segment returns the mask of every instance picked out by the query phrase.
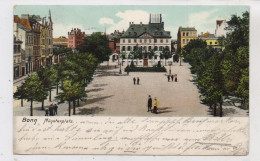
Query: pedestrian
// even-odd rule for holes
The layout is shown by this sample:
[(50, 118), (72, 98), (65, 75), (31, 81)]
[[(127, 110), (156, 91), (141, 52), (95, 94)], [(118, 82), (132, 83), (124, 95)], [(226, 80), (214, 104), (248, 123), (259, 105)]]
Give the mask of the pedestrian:
[(54, 106), (54, 115), (57, 115), (57, 111), (58, 107), (56, 103)]
[(53, 116), (54, 114), (54, 110), (53, 112), (54, 108), (52, 103), (49, 107), (49, 110), (50, 114), (48, 115)]
[(137, 84), (139, 85), (140, 80), (138, 76), (137, 79)]
[(172, 74), (171, 77), (172, 82), (173, 82), (174, 76)]
[(158, 108), (159, 102), (155, 96), (154, 103), (154, 107), (153, 112), (156, 114), (158, 114)]
[(168, 83), (170, 80), (170, 75), (168, 75), (167, 77), (168, 79)]
[(133, 79), (134, 84), (135, 86), (136, 80), (135, 76)]
[(177, 73), (175, 76), (175, 82), (177, 82)]
[(151, 110), (152, 104), (152, 100), (151, 95), (149, 95), (148, 102), (148, 111), (147, 112), (151, 111), (152, 113), (152, 108)]
[(45, 111), (45, 116), (49, 116), (49, 110), (46, 106)]

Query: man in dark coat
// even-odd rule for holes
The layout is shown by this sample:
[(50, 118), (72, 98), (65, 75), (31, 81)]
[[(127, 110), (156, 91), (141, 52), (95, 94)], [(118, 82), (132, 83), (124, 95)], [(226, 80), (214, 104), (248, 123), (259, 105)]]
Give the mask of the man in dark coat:
[(168, 75), (167, 77), (168, 79), (168, 83), (170, 80), (170, 75)]
[(148, 111), (147, 112), (151, 111), (152, 113), (152, 108), (151, 110), (152, 104), (152, 99), (150, 95), (149, 94), (148, 103)]
[(174, 76), (172, 74), (171, 77), (172, 82), (173, 82)]
[(49, 107), (50, 116), (53, 116), (54, 114), (54, 108), (52, 103)]
[(57, 111), (58, 107), (56, 103), (54, 106), (54, 115), (57, 115)]
[(140, 80), (138, 76), (137, 79), (137, 85), (139, 85)]
[(177, 73), (175, 76), (175, 82), (177, 82)]
[(134, 85), (135, 85), (136, 80), (135, 76), (133, 79)]

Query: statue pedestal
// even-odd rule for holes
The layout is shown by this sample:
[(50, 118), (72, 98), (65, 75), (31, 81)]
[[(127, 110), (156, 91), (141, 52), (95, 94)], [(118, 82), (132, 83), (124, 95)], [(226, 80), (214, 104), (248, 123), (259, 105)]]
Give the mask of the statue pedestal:
[(148, 65), (148, 58), (144, 58), (143, 61), (143, 66), (147, 67)]

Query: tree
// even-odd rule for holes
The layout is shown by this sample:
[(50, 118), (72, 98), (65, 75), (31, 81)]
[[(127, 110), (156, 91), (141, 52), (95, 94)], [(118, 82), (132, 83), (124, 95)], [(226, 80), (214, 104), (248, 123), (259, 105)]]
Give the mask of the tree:
[(246, 92), (248, 92), (248, 84), (246, 83), (249, 76), (249, 72), (245, 72), (249, 69), (249, 14), (250, 13), (246, 12), (242, 14), (242, 18), (236, 15), (232, 15), (230, 21), (227, 22), (228, 24), (227, 30), (229, 30), (227, 37), (223, 39), (224, 51), (224, 58), (222, 72), (225, 78), (225, 89), (230, 95), (234, 95), (241, 98), (241, 103), (248, 105), (248, 101)]
[(62, 91), (57, 98), (61, 101), (59, 102), (63, 102), (67, 101), (69, 105), (69, 117), (71, 114), (71, 108), (70, 103), (73, 102), (73, 114), (75, 114), (75, 100), (80, 99), (78, 98), (82, 99), (86, 97), (86, 94), (85, 89), (81, 83), (79, 82), (75, 82), (71, 79), (69, 78), (63, 81)]
[(47, 96), (46, 91), (39, 77), (35, 72), (34, 74), (30, 75), (26, 78), (24, 83), (18, 88), (17, 92), (14, 93), (14, 97), (18, 98), (22, 98), (26, 99), (26, 100), (31, 102), (30, 109), (30, 116), (33, 116), (33, 101), (36, 101), (41, 99), (41, 97)]
[(103, 62), (104, 61), (108, 61), (109, 59), (109, 57), (112, 53), (108, 45), (108, 40), (106, 35), (102, 35), (101, 33), (97, 32), (95, 33), (94, 33), (89, 37), (86, 38), (84, 42), (85, 43), (81, 45), (76, 49), (81, 53), (91, 53), (97, 58), (99, 63)]
[(172, 57), (171, 51), (170, 53), (168, 46), (167, 48), (164, 48), (162, 53), (163, 57), (165, 60), (165, 67), (166, 65), (166, 59), (168, 59)]

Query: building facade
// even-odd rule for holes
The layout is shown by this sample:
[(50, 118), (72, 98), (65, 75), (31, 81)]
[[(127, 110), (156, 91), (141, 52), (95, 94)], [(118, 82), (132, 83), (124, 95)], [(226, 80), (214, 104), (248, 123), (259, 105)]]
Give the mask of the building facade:
[(68, 31), (68, 47), (71, 48), (75, 49), (79, 46), (84, 43), (84, 40), (85, 32), (81, 32), (81, 30), (77, 28), (77, 29), (76, 28), (72, 29), (69, 33)]
[(113, 60), (111, 61), (118, 60), (120, 51), (120, 38), (124, 32), (119, 32), (119, 30), (115, 30), (113, 34), (112, 32), (109, 36), (108, 34), (108, 43), (109, 47), (112, 52), (111, 58), (109, 58)]
[(180, 51), (181, 49), (182, 48), (189, 43), (189, 41), (193, 39), (197, 39), (197, 30), (193, 27), (179, 27), (177, 35), (177, 51)]
[(22, 76), (23, 75), (25, 75), (22, 72), (22, 58), (21, 45), (23, 42), (18, 39), (14, 36), (14, 41), (13, 48), (14, 46), (13, 53), (13, 79), (16, 79)]
[(197, 37), (199, 38), (197, 39), (200, 39), (206, 42), (208, 47), (209, 46), (210, 46), (218, 51), (222, 51), (223, 47), (219, 42), (217, 37), (213, 34), (208, 33), (204, 33), (203, 35), (203, 33)]
[(168, 50), (171, 51), (171, 36), (170, 31), (165, 31), (164, 26), (164, 22), (162, 22), (162, 18), (161, 14), (150, 14), (149, 24), (142, 24), (142, 22), (139, 24), (135, 24), (132, 22), (129, 23), (129, 28), (122, 35), (120, 39), (120, 53), (124, 53), (128, 56), (132, 51), (136, 51), (138, 48), (142, 50), (141, 51), (145, 52), (149, 52), (150, 50), (154, 50), (157, 56), (158, 55), (163, 51), (164, 48), (170, 49)]
[(227, 22), (225, 21), (227, 20), (216, 20), (216, 24), (215, 35), (217, 37), (222, 37), (223, 35), (225, 38), (228, 32), (228, 30), (226, 29), (228, 26)]
[(31, 73), (33, 70), (33, 60), (34, 62), (33, 53), (33, 32), (28, 20), (28, 19), (23, 18), (19, 18), (16, 14), (14, 17), (14, 38), (15, 36), (17, 40), (18, 39), (23, 42), (21, 45), (22, 60), (21, 66), (22, 68), (22, 75), (25, 75)]
[(33, 49), (34, 63), (33, 67), (34, 71), (40, 68), (41, 67), (41, 63), (40, 46), (40, 27), (41, 25), (39, 21), (41, 21), (41, 20), (40, 16), (32, 15), (27, 16), (29, 17), (29, 21), (33, 32)]

